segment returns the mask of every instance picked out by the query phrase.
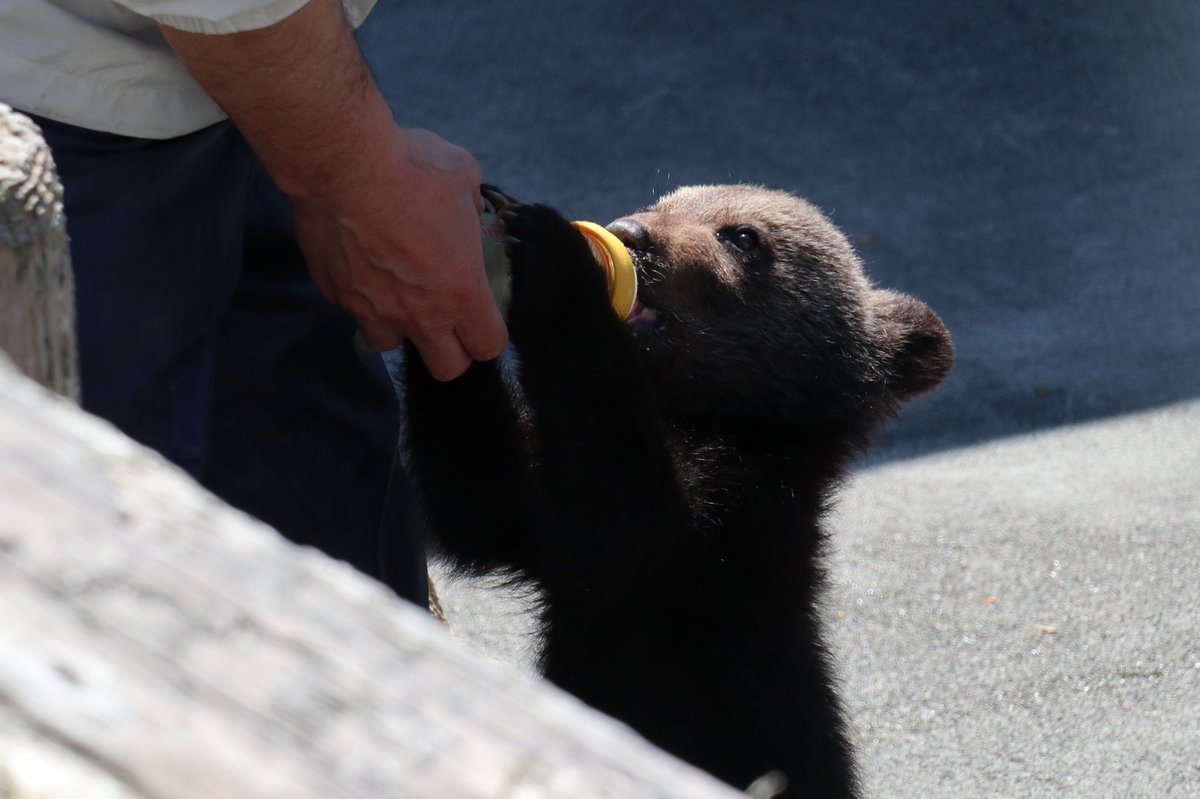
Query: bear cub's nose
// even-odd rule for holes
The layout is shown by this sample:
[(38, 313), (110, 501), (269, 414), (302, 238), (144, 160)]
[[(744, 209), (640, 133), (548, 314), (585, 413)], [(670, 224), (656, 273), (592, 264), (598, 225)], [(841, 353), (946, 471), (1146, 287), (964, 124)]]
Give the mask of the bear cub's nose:
[(606, 228), (613, 234), (629, 249), (639, 251), (648, 251), (652, 245), (648, 231), (639, 223), (632, 219), (624, 218), (613, 222)]

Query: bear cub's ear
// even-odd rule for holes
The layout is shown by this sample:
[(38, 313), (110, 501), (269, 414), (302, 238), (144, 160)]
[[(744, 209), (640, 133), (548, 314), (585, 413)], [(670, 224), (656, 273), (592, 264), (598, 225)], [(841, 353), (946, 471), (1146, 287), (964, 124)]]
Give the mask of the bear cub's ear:
[(939, 317), (923, 303), (910, 296), (887, 290), (874, 290), (872, 298), (874, 317), (881, 340), (886, 366), (885, 388), (895, 401), (903, 402), (938, 386), (950, 372), (954, 359), (954, 351), (949, 334)]

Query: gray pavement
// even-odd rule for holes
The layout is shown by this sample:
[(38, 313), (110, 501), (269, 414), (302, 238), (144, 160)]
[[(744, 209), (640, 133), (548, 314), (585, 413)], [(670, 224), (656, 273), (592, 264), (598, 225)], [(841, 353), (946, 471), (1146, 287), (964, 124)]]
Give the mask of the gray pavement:
[[(873, 796), (1200, 797), (1200, 324), (1200, 5), (1188, 0), (1027, 2), (732, 2), (560, 4), (481, 0), (468, 4), (382, 2), (359, 37), (400, 120), (433, 129), (474, 151), (488, 180), (581, 218), (607, 221), (680, 184), (752, 181), (801, 193), (825, 208), (855, 241), (877, 282), (921, 296), (943, 316), (958, 346), (958, 366), (944, 388), (915, 404), (886, 434), (843, 498), (835, 523), (834, 589), (828, 610), (868, 785)], [(447, 586), (460, 633), (507, 659), (528, 662), (527, 626), (520, 603), (475, 586)]]
[(828, 613), (868, 788), (877, 797), (1077, 797), (1121, 799), (1200, 796), (1200, 504), (1198, 500), (1200, 400), (1162, 409), (996, 441), (866, 470), (846, 489), (834, 521), (836, 548)]
[[(1196, 500), (1200, 399), (1157, 410), (999, 440), (865, 469), (846, 487), (833, 519), (832, 589), (826, 612), (867, 795), (875, 797), (1075, 797), (1091, 799), (1200, 798), (1200, 535), (1200, 504)], [(484, 584), (441, 580), (442, 599), (456, 634), (487, 653), (529, 670), (533, 654), (527, 601)]]

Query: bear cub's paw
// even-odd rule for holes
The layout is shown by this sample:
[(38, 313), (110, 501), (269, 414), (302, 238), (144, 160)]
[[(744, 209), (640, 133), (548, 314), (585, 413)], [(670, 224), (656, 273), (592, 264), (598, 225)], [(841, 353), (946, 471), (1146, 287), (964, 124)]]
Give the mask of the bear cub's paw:
[(538, 204), (506, 208), (500, 215), (507, 233), (514, 241), (508, 245), (512, 276), (512, 301), (509, 313), (509, 329), (519, 348), (524, 334), (545, 335), (548, 331), (559, 330), (566, 324), (577, 328), (581, 318), (593, 314), (609, 314), (607, 283), (602, 267), (595, 260), (584, 236), (554, 209)]

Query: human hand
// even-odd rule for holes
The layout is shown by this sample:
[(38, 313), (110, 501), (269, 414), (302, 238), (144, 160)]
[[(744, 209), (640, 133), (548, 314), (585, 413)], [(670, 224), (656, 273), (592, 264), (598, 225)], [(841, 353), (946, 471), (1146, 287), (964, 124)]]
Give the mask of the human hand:
[(489, 360), (501, 354), (506, 342), (505, 325), (488, 287), (482, 261), (479, 215), (482, 209), (479, 169), (471, 154), (428, 131), (394, 129), (395, 141), (379, 148), (363, 148), (352, 162), (339, 165), (336, 178), (319, 193), (293, 196), (297, 237), (313, 277), (321, 291), (355, 316), (366, 344), (377, 350), (390, 349), (411, 338), (435, 378), (449, 381), (464, 372), (473, 360)]
[(279, 22), (261, 29), (223, 35), (196, 34), (161, 25), (162, 33), (195, 78), (230, 116), (282, 190), (292, 198), (298, 239), (317, 286), (357, 318), (366, 344), (382, 351), (411, 338), (435, 377), (446, 381), (461, 374), (473, 360), (498, 357), (505, 344), (506, 328), (489, 290), (482, 263), (480, 173), (470, 154), (427, 131), (399, 129), (359, 52), (340, 2), (313, 0)]

